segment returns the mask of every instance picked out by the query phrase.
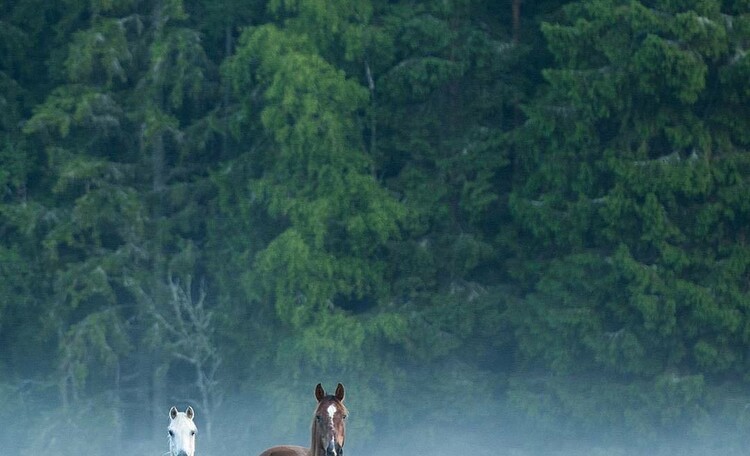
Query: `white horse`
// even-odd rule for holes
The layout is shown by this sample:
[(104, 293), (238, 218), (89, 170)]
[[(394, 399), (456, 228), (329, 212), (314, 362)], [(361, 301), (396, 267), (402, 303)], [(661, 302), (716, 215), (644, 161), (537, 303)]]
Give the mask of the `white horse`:
[(195, 450), (195, 437), (197, 429), (193, 420), (194, 416), (194, 410), (189, 405), (185, 412), (178, 412), (177, 408), (172, 406), (169, 413), (170, 421), (168, 428), (169, 444), (170, 449), (169, 456), (194, 456)]

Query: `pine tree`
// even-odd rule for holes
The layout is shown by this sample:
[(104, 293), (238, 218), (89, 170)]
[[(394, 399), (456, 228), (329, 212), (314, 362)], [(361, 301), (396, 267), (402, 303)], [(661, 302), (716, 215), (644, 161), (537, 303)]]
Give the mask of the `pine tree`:
[[(31, 106), (41, 98), (48, 83), (45, 61), (54, 50), (55, 40), (47, 31), (56, 25), (54, 18), (60, 15), (59, 7), (45, 2), (29, 1), (20, 3), (3, 3), (0, 7), (0, 326), (0, 343), (4, 348), (4, 360), (0, 365), (5, 381), (10, 382), (35, 376), (41, 367), (30, 361), (36, 352), (50, 349), (49, 341), (38, 331), (34, 331), (32, 326), (40, 326), (40, 315), (44, 314), (49, 277), (41, 259), (40, 235), (46, 225), (42, 203), (49, 181), (43, 173), (44, 158), (22, 132), (24, 121), (30, 114)], [(50, 369), (42, 369), (47, 375)]]
[[(46, 266), (52, 273), (54, 307), (45, 316), (50, 333), (56, 337), (59, 387), (63, 404), (77, 403), (80, 397), (113, 392), (119, 400), (133, 390), (141, 402), (153, 401), (154, 425), (161, 422), (167, 369), (173, 361), (160, 346), (163, 336), (152, 318), (158, 307), (168, 305), (170, 277), (191, 276), (195, 271), (198, 234), (201, 230), (200, 200), (206, 196), (204, 181), (207, 173), (195, 165), (208, 160), (204, 153), (205, 130), (194, 127), (206, 117), (217, 76), (203, 50), (198, 33), (183, 25), (187, 17), (180, 1), (156, 1), (143, 3), (81, 3), (65, 49), (58, 58), (64, 69), (62, 84), (54, 88), (23, 127), (29, 138), (44, 150), (52, 188), (41, 212), (48, 222), (42, 237)], [(133, 384), (122, 385), (123, 377)]]
[[(287, 379), (282, 385), (270, 378), (263, 382), (271, 394), (282, 394), (308, 386), (303, 379), (338, 374), (361, 379), (364, 385), (374, 373), (370, 368), (376, 359), (366, 360), (360, 354), (377, 348), (373, 345), (382, 335), (381, 326), (395, 316), (374, 310), (388, 295), (385, 254), (391, 241), (398, 236), (403, 210), (396, 200), (380, 186), (372, 172), (373, 161), (367, 152), (362, 130), (363, 114), (368, 102), (368, 90), (361, 82), (361, 34), (371, 12), (367, 2), (341, 2), (331, 7), (314, 2), (301, 1), (270, 5), (278, 21), (247, 29), (241, 36), (235, 56), (224, 67), (239, 104), (239, 129), (252, 132), (252, 142), (243, 156), (232, 161), (230, 173), (243, 178), (242, 183), (226, 182), (227, 197), (239, 203), (246, 224), (252, 227), (254, 244), (243, 243), (245, 295), (251, 313), (276, 330), (274, 334), (265, 333), (277, 350), (274, 358), (262, 364)], [(259, 322), (247, 322), (257, 328)]]
[[(492, 372), (502, 376), (512, 363), (502, 348), (509, 342), (508, 334), (497, 335), (510, 285), (502, 264), (513, 251), (506, 197), (511, 188), (513, 154), (509, 138), (518, 120), (516, 104), (530, 95), (521, 71), (528, 50), (514, 34), (512, 5), (481, 1), (452, 2), (377, 3), (376, 14), (365, 36), (366, 76), (371, 93), (368, 146), (375, 161), (374, 171), (380, 183), (398, 196), (407, 210), (403, 236), (389, 248), (389, 276), (393, 286), (392, 299), (402, 315), (412, 315), (398, 341), (408, 359), (418, 366), (435, 364), (434, 369), (445, 369), (446, 360), (461, 359), (450, 365), (454, 376), (471, 375), (492, 365)], [(444, 385), (434, 382), (437, 390)]]
[[(612, 425), (665, 427), (701, 425), (700, 417), (721, 407), (706, 401), (711, 389), (728, 378), (740, 379), (747, 367), (745, 317), (748, 298), (742, 278), (747, 271), (749, 255), (744, 241), (749, 212), (741, 196), (747, 188), (747, 94), (739, 80), (748, 75), (743, 46), (747, 39), (747, 14), (737, 4), (718, 2), (625, 2), (606, 0), (574, 3), (565, 8), (565, 20), (542, 26), (557, 65), (544, 72), (549, 91), (526, 110), (530, 121), (520, 145), (525, 182), (513, 193), (512, 206), (516, 221), (525, 228), (527, 266), (517, 277), (529, 288), (525, 303), (514, 309), (519, 348), (530, 367), (552, 369), (549, 394), (561, 402), (561, 409), (586, 421), (585, 414), (611, 400), (607, 388), (623, 391), (613, 410), (629, 411), (606, 416)], [(582, 375), (609, 386), (601, 389), (574, 381), (562, 387), (568, 378)], [(583, 394), (597, 399), (576, 404)], [(627, 413), (637, 421), (628, 423)]]

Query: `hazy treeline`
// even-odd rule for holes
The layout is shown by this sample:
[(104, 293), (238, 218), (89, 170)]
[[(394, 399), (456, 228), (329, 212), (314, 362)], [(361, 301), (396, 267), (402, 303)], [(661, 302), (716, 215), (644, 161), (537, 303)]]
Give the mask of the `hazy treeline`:
[(483, 452), (492, 437), (523, 449), (524, 430), (534, 429), (538, 448), (576, 442), (627, 449), (649, 447), (669, 436), (687, 447), (713, 438), (725, 453), (748, 443), (750, 414), (750, 4), (747, 0), (505, 0), (120, 0), (0, 1), (0, 411), (2, 454), (135, 454), (120, 443), (135, 439), (165, 451), (166, 412), (171, 404), (195, 406), (202, 440), (225, 455), (306, 434), (314, 384), (346, 383), (352, 414), (350, 445), (358, 449), (419, 423), (419, 435), (438, 440), (456, 422)]

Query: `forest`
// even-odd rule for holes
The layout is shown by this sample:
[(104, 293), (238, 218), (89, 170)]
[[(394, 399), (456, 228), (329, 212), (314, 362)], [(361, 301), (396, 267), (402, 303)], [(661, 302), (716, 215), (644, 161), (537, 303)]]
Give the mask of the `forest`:
[(746, 454), (750, 432), (750, 0), (0, 0), (0, 453), (7, 456), (164, 455), (169, 407), (195, 408), (199, 456), (254, 455), (274, 443), (308, 443), (315, 385), (346, 384), (347, 453), (366, 455), (719, 455)]

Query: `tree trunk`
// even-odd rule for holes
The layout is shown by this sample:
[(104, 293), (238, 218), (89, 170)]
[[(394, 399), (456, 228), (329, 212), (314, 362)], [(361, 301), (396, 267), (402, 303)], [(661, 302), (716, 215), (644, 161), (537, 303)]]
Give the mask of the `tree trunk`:
[[(222, 159), (228, 158), (229, 134), (230, 123), (229, 120), (229, 111), (231, 91), (231, 86), (228, 79), (224, 78), (223, 108), (224, 122), (224, 129), (225, 129), (222, 142)], [(228, 21), (225, 27), (225, 61), (227, 61), (231, 55), (232, 51), (232, 26), (231, 21)]]
[[(514, 45), (518, 45), (520, 43), (521, 23), (521, 4), (522, 0), (512, 0), (512, 37)], [(513, 126), (516, 127), (520, 126), (522, 115), (521, 117), (520, 101), (516, 95), (513, 101)]]
[(512, 0), (512, 20), (513, 40), (514, 44), (518, 44), (520, 41), (520, 26), (521, 4), (521, 0)]
[(157, 443), (165, 434), (165, 430), (167, 422), (167, 415), (168, 399), (166, 395), (167, 383), (168, 363), (160, 362), (153, 372), (152, 379), (151, 413), (152, 417), (152, 438)]

